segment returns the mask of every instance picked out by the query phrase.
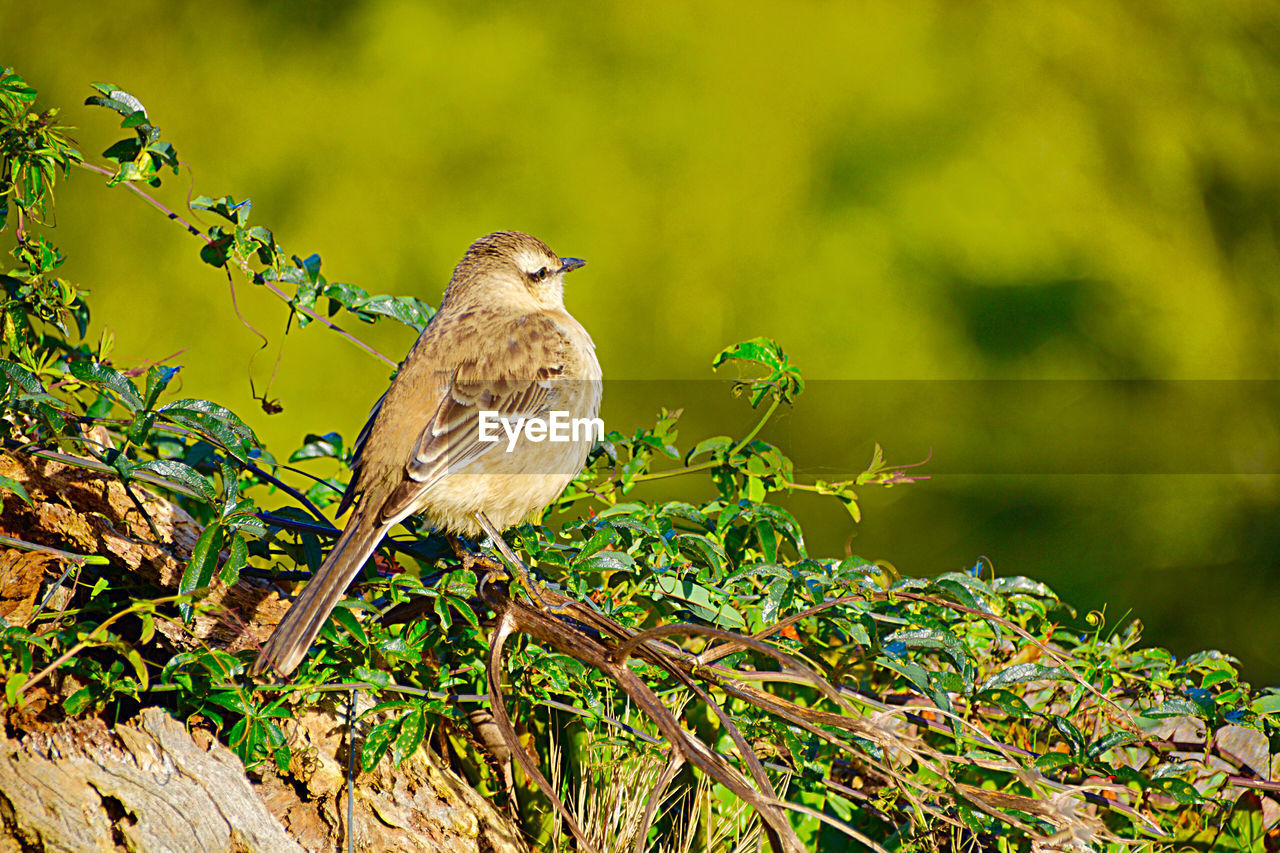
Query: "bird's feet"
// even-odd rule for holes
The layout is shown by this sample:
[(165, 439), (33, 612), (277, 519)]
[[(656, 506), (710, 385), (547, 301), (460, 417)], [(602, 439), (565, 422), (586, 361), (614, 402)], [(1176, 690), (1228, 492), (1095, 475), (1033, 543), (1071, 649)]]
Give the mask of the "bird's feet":
[(490, 581), (512, 579), (512, 572), (508, 569), (514, 569), (515, 578), (524, 589), (536, 607), (546, 612), (551, 609), (540, 594), (525, 565), (500, 536), (490, 536), (497, 551), (506, 560), (487, 554), (478, 554), (469, 548), (456, 536), (449, 534), (448, 539), (462, 563), (463, 568), (473, 571), (482, 570)]

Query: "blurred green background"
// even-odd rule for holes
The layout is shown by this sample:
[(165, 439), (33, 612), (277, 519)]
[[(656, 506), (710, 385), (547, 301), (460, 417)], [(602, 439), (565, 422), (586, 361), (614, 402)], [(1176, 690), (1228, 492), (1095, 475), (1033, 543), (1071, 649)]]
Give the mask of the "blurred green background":
[[(91, 81), (109, 81), (138, 95), (191, 170), (160, 192), (175, 207), (192, 193), (253, 199), (253, 218), (299, 256), (320, 252), (328, 278), (435, 301), (470, 240), (500, 227), (526, 230), (591, 265), (571, 278), (568, 304), (597, 340), (610, 385), (606, 413), (610, 427), (630, 431), (663, 405), (686, 407), (689, 439), (746, 422), (741, 404), (701, 383), (719, 347), (760, 333), (775, 337), (816, 384), (767, 437), (785, 445), (805, 473), (833, 478), (862, 470), (877, 440), (897, 463), (931, 459), (926, 483), (864, 494), (865, 522), (856, 530), (834, 502), (794, 500), (816, 552), (888, 560), (906, 574), (938, 573), (989, 559), (999, 573), (1039, 577), (1080, 606), (1143, 619), (1147, 640), (1183, 653), (1214, 646), (1240, 656), (1254, 681), (1280, 682), (1280, 509), (1276, 322), (1280, 299), (1280, 18), (1274, 3), (970, 2), (417, 3), (133, 2), (90, 12), (84, 3), (0, 0), (0, 64), (12, 65), (58, 107), (90, 156), (121, 135), (111, 113), (80, 107)], [(238, 286), (239, 312), (272, 340), (266, 351), (235, 315), (224, 275), (196, 261), (197, 243), (127, 194), (82, 171), (60, 190), (58, 244), (70, 256), (65, 275), (91, 289), (96, 327), (115, 331), (119, 365), (185, 351), (182, 394), (212, 398), (243, 412), (281, 456), (310, 431), (338, 430), (351, 439), (387, 380), (388, 368), (316, 326), (283, 339), (285, 308), (260, 290)], [(348, 318), (343, 323), (398, 360), (413, 340), (404, 326), (364, 327)], [(247, 379), (267, 383), (279, 353), (276, 417), (255, 410)]]

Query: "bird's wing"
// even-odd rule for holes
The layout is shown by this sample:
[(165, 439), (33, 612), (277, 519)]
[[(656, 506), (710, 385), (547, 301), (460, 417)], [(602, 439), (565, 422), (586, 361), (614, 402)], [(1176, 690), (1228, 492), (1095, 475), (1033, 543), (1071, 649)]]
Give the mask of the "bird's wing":
[(404, 466), (405, 480), (391, 493), (380, 514), (383, 519), (402, 518), (411, 513), (420, 495), (443, 476), (466, 466), (498, 447), (504, 453), (508, 442), (500, 427), (496, 441), (480, 440), (480, 411), (490, 411), (513, 423), (521, 418), (545, 417), (549, 414), (552, 380), (563, 374), (567, 338), (551, 319), (534, 315), (517, 320), (475, 359), (463, 363), (440, 379), (446, 383), (436, 409), (427, 420)]

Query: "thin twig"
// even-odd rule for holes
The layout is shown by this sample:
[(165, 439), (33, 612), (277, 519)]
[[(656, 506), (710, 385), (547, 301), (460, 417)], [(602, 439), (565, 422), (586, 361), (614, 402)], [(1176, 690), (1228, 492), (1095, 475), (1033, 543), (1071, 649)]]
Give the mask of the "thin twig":
[[(252, 273), (252, 283), (263, 285), (283, 301), (290, 305), (291, 309), (303, 314), (340, 335), (369, 354), (381, 360), (390, 366), (396, 367), (397, 363), (321, 315), (308, 308), (295, 304), (287, 295), (268, 279), (258, 273)], [(126, 188), (163, 213), (171, 220), (180, 223), (188, 233), (205, 241), (206, 245), (213, 245), (213, 241), (189, 221), (131, 182), (122, 182)], [(108, 177), (114, 177), (115, 173), (104, 167), (82, 162), (78, 166)]]

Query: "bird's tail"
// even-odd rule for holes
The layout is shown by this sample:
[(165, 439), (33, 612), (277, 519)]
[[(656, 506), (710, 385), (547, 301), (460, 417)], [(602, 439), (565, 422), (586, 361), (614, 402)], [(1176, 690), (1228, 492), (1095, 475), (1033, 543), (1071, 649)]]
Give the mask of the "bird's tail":
[(388, 530), (388, 525), (378, 523), (376, 511), (367, 519), (359, 507), (320, 568), (310, 580), (300, 596), (296, 599), (263, 647), (253, 667), (253, 674), (257, 675), (269, 668), (286, 677), (298, 666), (356, 573), (371, 555)]

